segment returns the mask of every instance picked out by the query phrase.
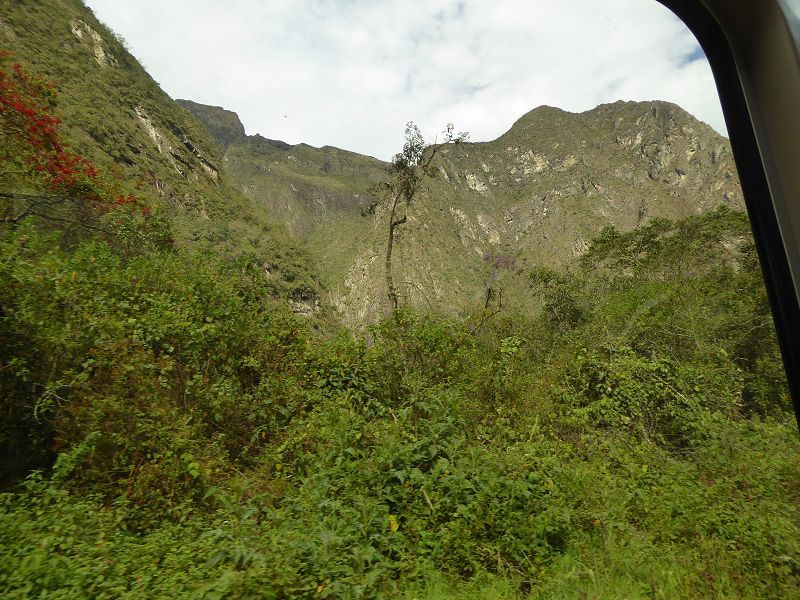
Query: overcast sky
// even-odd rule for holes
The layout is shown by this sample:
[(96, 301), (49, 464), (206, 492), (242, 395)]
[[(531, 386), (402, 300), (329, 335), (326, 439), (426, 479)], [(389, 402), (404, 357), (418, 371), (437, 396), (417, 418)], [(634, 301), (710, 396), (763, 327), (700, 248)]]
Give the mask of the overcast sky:
[(405, 122), (413, 119), (430, 139), (452, 121), (458, 130), (469, 130), (472, 142), (495, 139), (523, 114), (543, 104), (578, 112), (612, 100), (669, 100), (680, 105), (724, 135), (725, 127), (710, 68), (694, 37), (672, 13), (652, 0), (85, 0), (99, 18), (127, 41), (129, 47), (168, 94), (237, 111), (248, 133), (293, 143), (332, 145), (387, 159), (401, 148)]

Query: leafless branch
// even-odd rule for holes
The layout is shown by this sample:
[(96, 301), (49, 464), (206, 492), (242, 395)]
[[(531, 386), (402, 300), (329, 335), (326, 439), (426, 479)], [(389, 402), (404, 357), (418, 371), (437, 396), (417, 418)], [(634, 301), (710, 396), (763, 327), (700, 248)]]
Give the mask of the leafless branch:
[(68, 224), (93, 230), (105, 233), (110, 233), (109, 231), (100, 227), (81, 221), (53, 215), (42, 212), (43, 208), (52, 208), (68, 202), (74, 202), (74, 198), (58, 195), (49, 196), (0, 191), (0, 198), (25, 202), (30, 203), (23, 211), (15, 216), (9, 215), (0, 218), (0, 222), (16, 225), (24, 219), (28, 217), (36, 217), (50, 221)]

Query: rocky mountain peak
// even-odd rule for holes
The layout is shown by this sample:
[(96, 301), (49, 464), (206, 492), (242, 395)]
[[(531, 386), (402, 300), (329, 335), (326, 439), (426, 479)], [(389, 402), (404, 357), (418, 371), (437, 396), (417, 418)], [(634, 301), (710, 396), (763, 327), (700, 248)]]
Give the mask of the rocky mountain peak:
[(179, 99), (175, 101), (187, 110), (204, 125), (222, 151), (226, 150), (234, 143), (247, 137), (244, 127), (237, 113), (218, 106), (211, 106), (194, 102), (195, 101)]

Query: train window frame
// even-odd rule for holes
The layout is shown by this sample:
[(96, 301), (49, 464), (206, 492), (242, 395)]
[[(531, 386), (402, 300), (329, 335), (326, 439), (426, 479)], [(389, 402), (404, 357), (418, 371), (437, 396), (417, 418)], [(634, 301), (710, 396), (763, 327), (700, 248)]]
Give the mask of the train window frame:
[(800, 52), (781, 0), (762, 0), (754, 3), (749, 0), (656, 0), (673, 12), (692, 31), (708, 58), (718, 91), (768, 294), (797, 422), (800, 429), (800, 165), (796, 162), (800, 152), (800, 110), (776, 111), (776, 107), (800, 107)]

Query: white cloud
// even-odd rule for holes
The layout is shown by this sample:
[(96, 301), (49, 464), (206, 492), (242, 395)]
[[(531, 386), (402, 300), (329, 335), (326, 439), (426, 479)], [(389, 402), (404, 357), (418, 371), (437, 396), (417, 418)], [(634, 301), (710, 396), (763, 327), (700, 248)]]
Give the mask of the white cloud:
[(127, 40), (132, 50), (169, 95), (221, 106), (238, 112), (248, 132), (293, 143), (330, 144), (386, 159), (400, 147), (405, 121), (414, 120), (431, 136), (452, 120), (476, 141), (497, 138), (521, 115), (542, 103), (578, 112), (617, 99), (674, 101), (724, 134), (724, 124), (710, 69), (692, 35), (672, 14), (654, 0), (493, 0), (429, 0), (417, 3), (406, 0), (209, 0), (136, 0), (86, 0), (99, 17)]

